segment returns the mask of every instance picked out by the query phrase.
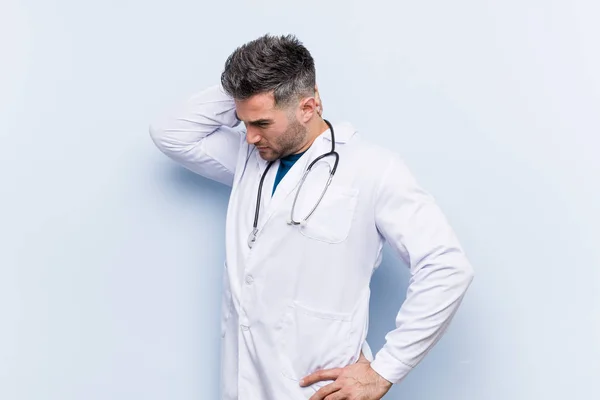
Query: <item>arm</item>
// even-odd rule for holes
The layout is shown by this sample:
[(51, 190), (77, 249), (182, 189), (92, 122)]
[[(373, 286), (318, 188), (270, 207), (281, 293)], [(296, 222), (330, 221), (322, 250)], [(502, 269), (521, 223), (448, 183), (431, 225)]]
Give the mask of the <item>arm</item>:
[(371, 363), (362, 355), (356, 363), (345, 367), (316, 371), (299, 382), (301, 386), (307, 386), (319, 381), (330, 380), (334, 382), (320, 388), (309, 400), (322, 400), (330, 398), (358, 398), (367, 400), (379, 400), (388, 392), (391, 386), (404, 378), (442, 336), (456, 311), (473, 277), (473, 272), (450, 226), (430, 195), (419, 187), (408, 170), (399, 159), (393, 158), (384, 172), (377, 194), (375, 209), (375, 220), (380, 233), (410, 266), (412, 275), (407, 296), (396, 318), (396, 328), (386, 335), (386, 343)]
[(241, 143), (242, 137), (234, 128), (239, 122), (235, 115), (235, 104), (232, 98), (225, 93), (219, 84), (191, 96), (183, 106), (172, 115), (166, 117), (150, 125), (150, 135), (153, 141), (162, 152), (175, 161), (192, 171), (203, 176), (228, 185), (232, 184), (238, 153)]
[(431, 196), (420, 188), (406, 166), (399, 159), (393, 158), (384, 174), (379, 191), (375, 210), (377, 227), (382, 235), (410, 266), (411, 277), (406, 299), (397, 315), (396, 328), (387, 334), (385, 345), (376, 355), (371, 367), (380, 375), (393, 384), (403, 379), (422, 359), (442, 336), (455, 313), (465, 293), (473, 278), (473, 272), (451, 227)]

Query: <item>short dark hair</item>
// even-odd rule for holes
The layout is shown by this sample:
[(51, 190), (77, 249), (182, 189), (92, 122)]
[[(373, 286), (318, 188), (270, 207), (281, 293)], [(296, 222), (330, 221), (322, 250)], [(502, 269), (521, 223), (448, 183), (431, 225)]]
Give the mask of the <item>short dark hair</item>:
[(289, 105), (303, 96), (314, 94), (316, 77), (314, 61), (310, 53), (302, 43), (293, 35), (274, 36), (267, 34), (237, 48), (226, 60), (225, 67), (221, 77), (221, 82), (224, 89), (229, 95), (238, 100), (244, 100), (254, 95), (274, 91), (275, 106)]

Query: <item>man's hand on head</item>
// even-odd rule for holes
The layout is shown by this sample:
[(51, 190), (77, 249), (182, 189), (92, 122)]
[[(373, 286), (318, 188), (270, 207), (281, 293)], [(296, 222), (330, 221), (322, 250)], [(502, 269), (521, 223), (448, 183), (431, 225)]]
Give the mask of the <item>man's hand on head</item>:
[(371, 368), (370, 363), (362, 353), (359, 359), (356, 363), (343, 368), (338, 368), (318, 371), (304, 378), (299, 385), (304, 386), (308, 386), (320, 381), (330, 380), (334, 380), (334, 382), (319, 389), (309, 400), (379, 400), (388, 392), (392, 385), (392, 383), (383, 378), (375, 371)]

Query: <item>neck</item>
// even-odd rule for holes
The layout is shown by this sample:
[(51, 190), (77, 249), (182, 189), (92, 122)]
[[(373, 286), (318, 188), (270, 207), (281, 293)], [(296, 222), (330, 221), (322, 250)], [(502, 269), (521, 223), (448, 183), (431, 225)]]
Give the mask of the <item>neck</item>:
[(295, 153), (301, 153), (305, 151), (311, 147), (316, 138), (329, 129), (329, 127), (325, 121), (319, 116), (314, 117), (309, 123), (307, 127), (308, 129), (307, 140), (303, 147)]

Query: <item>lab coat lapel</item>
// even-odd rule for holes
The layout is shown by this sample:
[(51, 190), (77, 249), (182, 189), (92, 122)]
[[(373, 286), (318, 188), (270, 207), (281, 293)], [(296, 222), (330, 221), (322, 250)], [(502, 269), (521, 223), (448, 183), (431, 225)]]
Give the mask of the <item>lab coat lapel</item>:
[[(271, 201), (271, 196), (274, 179), (279, 163), (277, 160), (271, 166), (267, 172), (267, 175), (264, 180), (261, 197), (260, 216), (258, 223), (259, 229), (266, 209)], [(257, 173), (256, 176), (256, 188), (258, 189), (262, 174), (264, 174), (268, 166), (269, 162), (261, 158), (258, 151), (254, 150), (254, 155), (256, 162)]]

